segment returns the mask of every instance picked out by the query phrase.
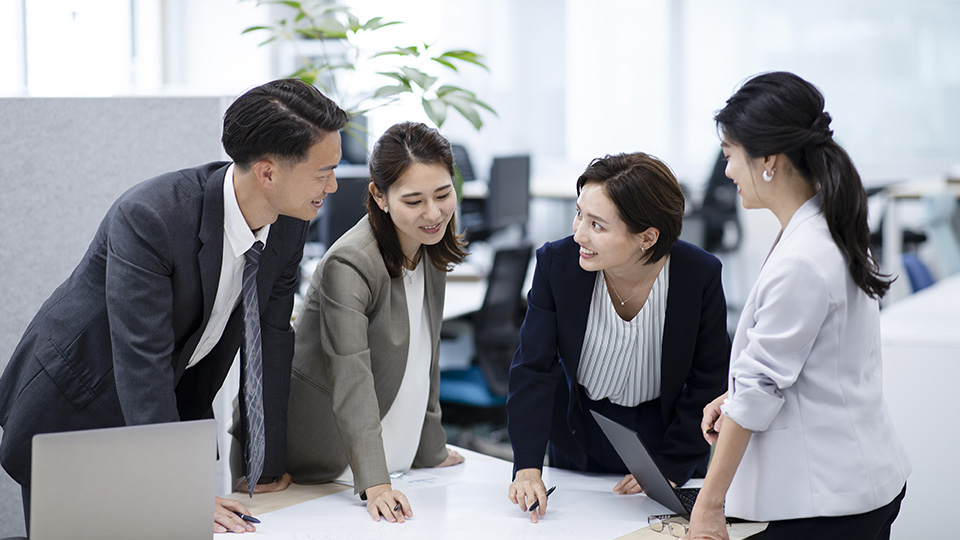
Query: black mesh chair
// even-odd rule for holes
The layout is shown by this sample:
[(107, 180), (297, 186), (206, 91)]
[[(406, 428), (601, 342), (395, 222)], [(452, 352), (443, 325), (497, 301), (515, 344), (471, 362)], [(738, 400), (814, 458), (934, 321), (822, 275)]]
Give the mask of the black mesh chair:
[(701, 248), (712, 253), (733, 252), (738, 249), (742, 238), (741, 227), (738, 217), (738, 197), (736, 185), (725, 176), (726, 163), (721, 152), (718, 157), (708, 182), (702, 203), (694, 213), (703, 220), (703, 236)]
[(441, 402), (480, 408), (503, 407), (507, 393), (509, 368), (519, 343), (519, 335), (523, 314), (523, 304), (522, 291), (533, 247), (526, 243), (517, 247), (499, 249), (495, 254), (492, 268), (488, 277), (488, 286), (482, 306), (472, 319), (476, 351), (477, 355), (473, 365), (466, 369), (441, 372), (440, 397)]

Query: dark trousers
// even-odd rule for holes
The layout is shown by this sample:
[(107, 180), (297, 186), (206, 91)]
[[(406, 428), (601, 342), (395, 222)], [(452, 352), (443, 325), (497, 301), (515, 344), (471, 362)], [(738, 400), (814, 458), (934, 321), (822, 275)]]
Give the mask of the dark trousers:
[(849, 516), (821, 517), (776, 521), (772, 521), (764, 532), (751, 538), (763, 540), (806, 540), (810, 539), (825, 540), (889, 540), (891, 526), (899, 513), (901, 502), (905, 495), (905, 486), (899, 495), (890, 503), (873, 511)]
[[(588, 472), (627, 474), (629, 471), (589, 411), (593, 410), (635, 431), (651, 454), (657, 456), (663, 446), (665, 427), (662, 417), (660, 397), (640, 404), (635, 407), (626, 407), (611, 403), (607, 398), (597, 401), (589, 399), (581, 387), (580, 398), (583, 411), (583, 429), (587, 461), (585, 469), (552, 444), (548, 444), (548, 453), (551, 466)], [(701, 477), (705, 474), (708, 456), (705, 456), (703, 462), (692, 468), (683, 478), (670, 478), (681, 485), (693, 475)]]

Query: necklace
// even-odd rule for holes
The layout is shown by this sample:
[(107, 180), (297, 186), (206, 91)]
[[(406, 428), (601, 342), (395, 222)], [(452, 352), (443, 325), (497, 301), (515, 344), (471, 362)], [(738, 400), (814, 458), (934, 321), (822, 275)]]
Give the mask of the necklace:
[(630, 300), (640, 292), (640, 289), (637, 289), (634, 293), (624, 300), (619, 294), (611, 280), (606, 283), (608, 283), (619, 301), (621, 306), (624, 306), (626, 302)]

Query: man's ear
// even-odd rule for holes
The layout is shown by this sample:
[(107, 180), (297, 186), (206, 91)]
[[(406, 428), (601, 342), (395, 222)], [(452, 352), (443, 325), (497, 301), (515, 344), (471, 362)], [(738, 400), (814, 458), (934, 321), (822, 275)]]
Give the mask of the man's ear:
[(276, 162), (269, 158), (263, 158), (252, 165), (252, 171), (254, 175), (261, 187), (268, 188), (273, 184), (275, 179), (274, 176), (278, 167)]

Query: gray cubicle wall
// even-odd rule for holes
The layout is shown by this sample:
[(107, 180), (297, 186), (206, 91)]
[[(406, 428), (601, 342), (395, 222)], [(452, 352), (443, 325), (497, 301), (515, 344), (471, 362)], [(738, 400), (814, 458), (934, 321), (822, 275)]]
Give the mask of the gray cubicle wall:
[[(0, 369), (4, 369), (21, 335), (42, 302), (67, 277), (87, 247), (108, 207), (123, 191), (138, 182), (161, 173), (225, 158), (220, 142), (222, 115), (230, 100), (218, 97), (136, 97), (132, 98), (1, 98), (0, 108), (0, 292)], [(0, 538), (24, 533), (19, 486), (0, 470)]]

